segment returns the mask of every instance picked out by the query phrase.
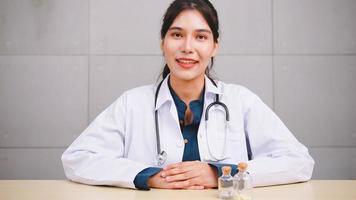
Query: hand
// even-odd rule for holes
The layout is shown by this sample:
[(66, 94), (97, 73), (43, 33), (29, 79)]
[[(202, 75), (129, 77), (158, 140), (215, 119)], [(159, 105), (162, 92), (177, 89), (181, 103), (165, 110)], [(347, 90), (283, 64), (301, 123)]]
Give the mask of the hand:
[(159, 173), (161, 177), (168, 185), (173, 184), (177, 188), (187, 189), (191, 187), (215, 188), (218, 186), (217, 180), (217, 173), (215, 169), (208, 164), (203, 162), (197, 161), (191, 161), (189, 162), (182, 162), (168, 165), (162, 169), (164, 170)]
[(193, 186), (188, 186), (190, 185), (186, 183), (188, 182), (179, 181), (175, 182), (167, 182), (163, 176), (162, 173), (164, 172), (162, 171), (149, 178), (147, 183), (150, 188), (154, 188), (171, 189), (194, 189), (198, 190), (200, 189), (204, 189), (204, 186), (197, 186), (199, 185)]

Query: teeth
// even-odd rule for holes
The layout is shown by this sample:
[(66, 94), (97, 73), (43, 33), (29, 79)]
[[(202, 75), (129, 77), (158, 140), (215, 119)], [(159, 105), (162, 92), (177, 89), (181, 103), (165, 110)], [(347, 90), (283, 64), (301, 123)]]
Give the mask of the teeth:
[(192, 64), (196, 63), (196, 61), (192, 61), (182, 60), (177, 60), (180, 62), (186, 64)]

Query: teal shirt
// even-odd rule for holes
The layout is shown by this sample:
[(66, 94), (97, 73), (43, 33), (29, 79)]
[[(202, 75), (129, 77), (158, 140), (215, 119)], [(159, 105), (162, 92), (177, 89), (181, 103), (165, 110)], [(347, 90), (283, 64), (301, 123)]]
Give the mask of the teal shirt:
[(198, 145), (197, 135), (203, 110), (204, 102), (204, 88), (201, 94), (199, 99), (191, 101), (189, 104), (189, 106), (193, 116), (192, 124), (188, 124), (184, 121), (185, 113), (187, 109), (187, 105), (182, 101), (174, 91), (169, 84), (169, 88), (177, 109), (178, 117), (180, 126), (185, 143), (183, 156), (182, 161), (189, 161), (200, 160), (200, 157)]

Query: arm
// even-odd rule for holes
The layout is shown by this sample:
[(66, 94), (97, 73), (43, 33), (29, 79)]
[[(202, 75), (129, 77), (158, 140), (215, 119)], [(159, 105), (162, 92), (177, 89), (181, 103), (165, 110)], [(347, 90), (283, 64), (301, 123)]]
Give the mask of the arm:
[(157, 174), (163, 169), (155, 167), (154, 167), (150, 167), (145, 169), (144, 170), (137, 174), (134, 180), (135, 187), (138, 189), (143, 190), (148, 190), (150, 189), (148, 184), (148, 180), (153, 176)]
[(310, 179), (313, 171), (314, 162), (308, 152), (307, 148), (298, 141), (273, 111), (267, 106), (254, 94), (246, 89), (240, 96), (244, 106), (244, 116), (245, 130), (249, 135), (254, 159), (248, 162), (249, 165), (248, 170), (251, 174), (255, 186), (270, 185), (306, 181)]
[(125, 158), (124, 154), (125, 122), (126, 106), (126, 96), (124, 94), (116, 101), (100, 114), (69, 147), (62, 155), (62, 161), (65, 173), (68, 179), (77, 182), (94, 185), (109, 185), (121, 187), (136, 188), (133, 182), (137, 174), (150, 166)]

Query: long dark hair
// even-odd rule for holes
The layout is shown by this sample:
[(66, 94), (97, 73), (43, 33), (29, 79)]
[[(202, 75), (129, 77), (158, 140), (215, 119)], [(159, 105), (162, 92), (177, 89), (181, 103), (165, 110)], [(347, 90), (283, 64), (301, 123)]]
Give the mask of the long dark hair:
[[(174, 0), (170, 5), (166, 11), (163, 18), (163, 23), (161, 29), (161, 40), (163, 40), (170, 27), (175, 19), (182, 11), (187, 10), (196, 10), (201, 13), (204, 18), (207, 22), (209, 26), (212, 31), (214, 42), (218, 44), (219, 32), (219, 25), (217, 12), (216, 10), (209, 0)], [(214, 62), (214, 56), (211, 59), (211, 65), (206, 68), (205, 73), (210, 79), (211, 77), (210, 72), (213, 66)], [(170, 71), (166, 63), (161, 74), (163, 78), (166, 78)]]

